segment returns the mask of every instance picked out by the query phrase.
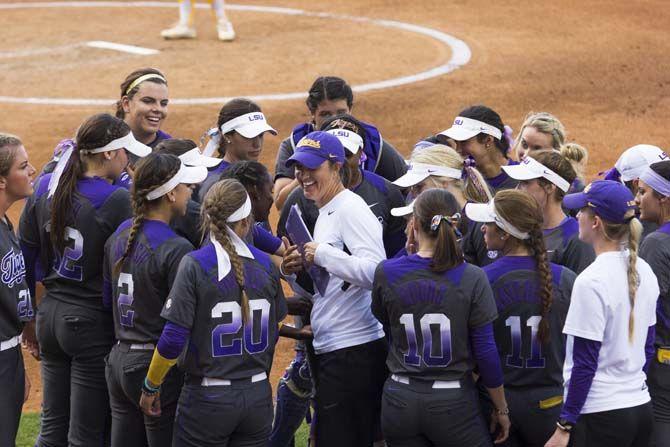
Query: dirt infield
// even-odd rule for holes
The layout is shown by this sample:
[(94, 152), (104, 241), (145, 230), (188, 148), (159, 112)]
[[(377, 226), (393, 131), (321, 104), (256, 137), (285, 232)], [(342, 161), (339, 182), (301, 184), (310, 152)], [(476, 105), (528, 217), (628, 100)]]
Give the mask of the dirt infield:
[[(483, 102), (498, 111), (506, 122), (517, 130), (528, 110), (556, 113), (568, 129), (569, 139), (588, 147), (590, 154), (588, 173), (592, 175), (612, 164), (622, 150), (639, 142), (670, 148), (667, 117), (670, 112), (670, 15), (664, 1), (586, 1), (566, 0), (550, 2), (459, 0), (427, 0), (411, 2), (384, 0), (326, 2), (322, 0), (237, 0), (242, 5), (268, 5), (405, 22), (439, 30), (466, 41), (473, 54), (469, 64), (444, 76), (405, 86), (356, 95), (354, 114), (377, 125), (386, 139), (407, 155), (415, 140), (445, 128), (462, 107)], [(116, 98), (120, 81), (135, 68), (155, 65), (166, 73), (173, 98), (246, 95), (305, 91), (317, 74), (339, 74), (354, 85), (408, 75), (439, 65), (450, 58), (449, 50), (423, 35), (343, 20), (230, 10), (239, 40), (229, 44), (217, 42), (211, 12), (197, 9), (198, 41), (164, 42), (158, 32), (175, 20), (177, 9), (157, 8), (0, 9), (0, 28), (10, 30), (0, 44), (0, 97)], [(50, 106), (0, 103), (0, 130), (22, 136), (34, 164), (41, 167), (59, 140), (72, 135), (79, 123), (90, 114), (113, 109), (105, 106)], [(303, 100), (261, 101), (263, 109), (280, 136), (266, 138), (262, 160), (273, 169), (277, 146), (295, 124), (308, 118)], [(220, 105), (174, 105), (163, 129), (175, 136), (196, 139), (214, 122)], [(79, 46), (89, 40), (104, 40), (160, 50), (159, 55), (141, 56)], [(281, 341), (272, 376), (273, 384), (291, 357), (290, 342)], [(25, 410), (39, 410), (39, 392), (34, 392)], [(34, 391), (39, 391), (37, 367), (29, 362)], [(17, 223), (20, 207), (15, 205), (9, 216)]]

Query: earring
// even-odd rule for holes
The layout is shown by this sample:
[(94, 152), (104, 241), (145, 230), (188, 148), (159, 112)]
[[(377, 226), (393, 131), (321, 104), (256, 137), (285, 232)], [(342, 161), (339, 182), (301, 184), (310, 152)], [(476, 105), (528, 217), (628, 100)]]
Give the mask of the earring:
[(231, 140), (227, 139), (224, 140), (226, 144), (231, 144)]
[(506, 238), (504, 236), (500, 236), (500, 239), (503, 240)]
[(490, 147), (490, 144), (487, 143), (485, 146), (487, 149)]

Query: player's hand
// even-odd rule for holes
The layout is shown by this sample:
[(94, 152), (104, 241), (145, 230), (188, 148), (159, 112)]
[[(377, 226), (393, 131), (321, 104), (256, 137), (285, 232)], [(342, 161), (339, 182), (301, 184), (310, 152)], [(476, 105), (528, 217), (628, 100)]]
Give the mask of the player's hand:
[(27, 370), (25, 373), (25, 377), (24, 400), (24, 404), (28, 399), (30, 394), (31, 388), (31, 384)]
[(305, 244), (303, 248), (303, 254), (305, 262), (309, 265), (315, 264), (314, 263), (315, 255), (315, 253), (319, 245), (319, 243), (315, 242), (312, 241)]
[(568, 444), (570, 436), (569, 432), (557, 428), (552, 436), (545, 445), (545, 447), (566, 447)]
[(22, 335), (22, 346), (28, 350), (31, 355), (37, 360), (40, 361), (39, 348), (39, 344), (37, 340), (35, 329), (35, 319), (25, 324)]
[(498, 434), (495, 440), (494, 439), (494, 444), (499, 444), (503, 442), (508, 438), (511, 425), (509, 415), (504, 414), (500, 414), (494, 409), (491, 418), (490, 432), (495, 433), (498, 426)]
[(293, 315), (306, 315), (310, 313), (313, 304), (311, 300), (305, 297), (301, 296), (292, 296), (286, 298), (286, 302), (288, 310), (288, 314)]
[(143, 392), (142, 391), (140, 399), (140, 406), (144, 414), (154, 417), (160, 417), (161, 413), (160, 393), (149, 395)]
[(303, 258), (299, 251), (297, 245), (290, 245), (290, 243), (286, 237), (283, 237), (282, 239), (286, 248), (283, 257), (281, 265), (281, 270), (283, 274), (290, 275), (298, 272), (303, 269)]
[(299, 329), (299, 339), (302, 340), (312, 340), (313, 338), (313, 332), (311, 326), (312, 325), (306, 325)]
[(405, 247), (408, 255), (415, 254), (418, 250), (418, 244), (415, 239), (414, 235), (414, 231), (413, 224), (414, 220), (410, 219), (407, 224), (406, 233), (407, 235), (407, 239)]

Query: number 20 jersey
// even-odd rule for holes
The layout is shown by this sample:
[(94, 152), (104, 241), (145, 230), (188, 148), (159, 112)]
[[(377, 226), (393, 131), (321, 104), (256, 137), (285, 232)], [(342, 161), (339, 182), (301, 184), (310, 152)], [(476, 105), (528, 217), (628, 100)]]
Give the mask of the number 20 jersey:
[(249, 321), (243, 323), (241, 307), (241, 290), (236, 281), (233, 267), (220, 282), (214, 244), (210, 242), (203, 247), (183, 257), (172, 288), (161, 314), (165, 319), (190, 330), (190, 338), (182, 367), (191, 376), (230, 379), (244, 379), (263, 372), (268, 373), (271, 368), (275, 346), (278, 336), (278, 324), (286, 316), (287, 310), (277, 268), (273, 265), (268, 255), (249, 245), (253, 258), (240, 257), (244, 266), (245, 289), (249, 300)]
[(430, 272), (430, 259), (411, 255), (384, 261), (378, 266), (375, 275), (372, 297), (373, 313), (383, 325), (391, 340), (387, 364), (390, 372), (428, 380), (460, 380), (474, 368), (474, 361), (470, 348), (469, 338), (471, 330), (492, 322), (496, 317), (496, 309), (491, 290), (484, 272), (478, 267), (465, 263), (443, 273)]

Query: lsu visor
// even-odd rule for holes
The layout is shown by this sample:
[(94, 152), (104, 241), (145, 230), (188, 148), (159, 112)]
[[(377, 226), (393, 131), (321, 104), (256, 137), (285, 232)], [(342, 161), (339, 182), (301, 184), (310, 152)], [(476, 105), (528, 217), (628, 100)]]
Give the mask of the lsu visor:
[(316, 169), (326, 160), (341, 163), (345, 163), (344, 147), (337, 137), (327, 132), (321, 131), (316, 131), (308, 134), (299, 141), (292, 156), (285, 162), (285, 166), (289, 168), (297, 163), (302, 165), (310, 169)]
[(325, 132), (337, 137), (345, 148), (352, 154), (357, 154), (359, 150), (363, 147), (364, 143), (362, 137), (355, 132), (344, 129), (332, 129)]
[(647, 167), (653, 163), (665, 160), (668, 160), (668, 156), (658, 147), (651, 145), (641, 144), (632, 147), (623, 152), (615, 164), (615, 168), (620, 173), (623, 183), (637, 179)]
[(161, 185), (149, 192), (146, 196), (147, 200), (154, 200), (159, 198), (171, 191), (180, 184), (196, 184), (204, 181), (208, 173), (207, 168), (203, 166), (193, 167), (186, 166), (182, 161), (180, 168), (174, 176)]
[(518, 239), (525, 240), (530, 237), (529, 233), (521, 231), (496, 213), (495, 206), (495, 198), (485, 204), (479, 203), (467, 203), (465, 206), (465, 214), (472, 221), (484, 223), (494, 223), (501, 229), (512, 236)]
[(450, 167), (428, 164), (416, 163), (412, 163), (408, 166), (408, 170), (404, 175), (393, 181), (394, 184), (402, 188), (410, 187), (418, 184), (430, 176), (447, 177), (455, 179), (462, 179), (462, 171)]
[(264, 114), (261, 112), (252, 112), (232, 119), (224, 123), (218, 128), (211, 128), (207, 133), (210, 139), (202, 153), (206, 156), (211, 156), (219, 146), (220, 141), (222, 136), (234, 130), (245, 138), (253, 138), (265, 132), (269, 132), (277, 136), (277, 131), (268, 124)]
[(198, 148), (194, 148), (190, 150), (179, 156), (179, 158), (186, 166), (190, 166), (194, 167), (201, 166), (208, 168), (214, 167), (218, 165), (222, 162), (222, 159), (203, 155)]
[(530, 156), (526, 156), (518, 165), (511, 165), (501, 166), (507, 175), (516, 180), (528, 180), (540, 178), (545, 178), (566, 193), (570, 187), (570, 183), (555, 172), (534, 159)]
[(152, 150), (150, 147), (136, 140), (132, 132), (130, 132), (123, 137), (114, 140), (104, 146), (88, 150), (80, 150), (80, 153), (85, 154), (93, 154), (124, 149), (136, 156), (140, 157), (144, 157), (150, 154)]
[(582, 192), (566, 195), (563, 200), (563, 205), (569, 209), (581, 209), (587, 207), (591, 208), (595, 214), (607, 221), (612, 223), (621, 224), (625, 223), (629, 220), (626, 215), (630, 210), (635, 208), (635, 203), (634, 198), (630, 190), (622, 183), (610, 180), (597, 180), (588, 185)]
[(399, 217), (401, 217), (409, 215), (413, 213), (413, 209), (415, 201), (416, 200), (412, 200), (408, 205), (401, 207), (392, 208), (390, 212), (392, 216)]
[(465, 141), (481, 133), (484, 133), (490, 135), (499, 140), (502, 138), (502, 132), (497, 128), (481, 121), (459, 116), (460, 117), (456, 117), (451, 127), (439, 133), (439, 135), (444, 135), (456, 141)]

